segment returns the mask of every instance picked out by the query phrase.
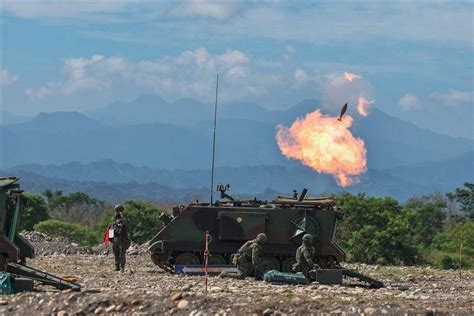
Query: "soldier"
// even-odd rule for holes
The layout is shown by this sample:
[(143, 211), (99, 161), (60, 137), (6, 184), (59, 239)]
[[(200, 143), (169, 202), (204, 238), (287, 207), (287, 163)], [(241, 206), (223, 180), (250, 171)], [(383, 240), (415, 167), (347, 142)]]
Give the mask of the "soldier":
[(297, 249), (296, 254), (296, 259), (297, 263), (293, 265), (293, 270), (296, 272), (301, 272), (306, 278), (310, 279), (310, 271), (314, 269), (314, 265), (315, 249), (312, 244), (313, 242), (313, 236), (309, 234), (305, 234), (302, 239), (302, 245)]
[(126, 250), (130, 247), (131, 241), (128, 230), (128, 224), (125, 217), (123, 213), (124, 208), (121, 204), (115, 205), (115, 215), (112, 219), (110, 226), (113, 231), (113, 237), (112, 241), (113, 245), (113, 251), (115, 259), (115, 271), (124, 271), (126, 260)]
[(253, 269), (255, 279), (261, 280), (262, 276), (262, 273), (260, 261), (262, 254), (264, 245), (267, 241), (267, 237), (265, 233), (261, 233), (253, 240), (248, 240), (245, 244), (241, 246), (237, 253), (233, 255), (233, 263), (237, 265), (238, 273), (226, 272), (224, 271), (218, 276), (223, 277), (227, 277), (239, 279), (243, 279), (251, 275)]

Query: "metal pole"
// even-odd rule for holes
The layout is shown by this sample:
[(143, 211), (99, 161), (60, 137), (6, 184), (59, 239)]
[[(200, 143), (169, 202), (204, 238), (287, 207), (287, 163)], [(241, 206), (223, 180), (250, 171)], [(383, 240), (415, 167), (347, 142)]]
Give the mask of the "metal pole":
[(460, 252), (459, 255), (460, 260), (459, 261), (459, 274), (460, 282), (462, 282), (462, 277), (463, 259), (463, 235), (462, 233), (461, 240), (462, 238), (459, 251)]
[(208, 279), (208, 265), (209, 251), (208, 247), (209, 243), (209, 233), (210, 232), (206, 231), (205, 236), (205, 246), (204, 259), (205, 265), (204, 269), (205, 275), (205, 295), (207, 295)]
[(216, 86), (215, 101), (214, 123), (213, 138), (212, 158), (211, 175), (211, 181), (210, 194), (211, 192), (210, 201), (211, 206), (213, 202), (214, 179), (214, 174), (215, 154), (216, 133), (217, 108), (218, 92), (218, 87), (219, 75), (217, 74)]

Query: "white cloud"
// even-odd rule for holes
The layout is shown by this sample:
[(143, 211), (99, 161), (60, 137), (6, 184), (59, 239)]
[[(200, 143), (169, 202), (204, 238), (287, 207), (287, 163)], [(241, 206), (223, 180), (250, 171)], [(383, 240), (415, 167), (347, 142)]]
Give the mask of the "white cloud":
[(102, 23), (117, 22), (119, 21), (117, 13), (130, 12), (133, 7), (137, 5), (139, 1), (121, 1), (99, 0), (92, 1), (76, 0), (63, 1), (61, 0), (39, 0), (17, 1), (8, 0), (2, 2), (4, 11), (11, 15), (23, 18), (36, 19), (62, 19), (71, 22), (70, 18), (84, 18), (88, 20), (96, 19), (99, 23), (102, 19)]
[(204, 0), (187, 0), (173, 6), (168, 12), (170, 16), (181, 17), (199, 17), (219, 19), (224, 19), (228, 18), (235, 13), (240, 6), (239, 2), (223, 2)]
[(286, 5), (265, 3), (261, 5), (248, 7), (239, 14), (221, 24), (198, 25), (199, 31), (204, 32), (203, 28), (230, 36), (249, 38), (263, 38), (284, 41), (289, 41), (293, 40), (317, 44), (342, 42), (355, 43), (364, 43), (378, 39), (407, 41), (444, 43), (448, 42), (468, 44), (472, 48), (472, 8), (471, 4), (429, 3), (404, 2), (391, 4), (370, 2), (344, 3), (324, 3), (302, 4), (290, 8)]
[(408, 111), (413, 110), (420, 109), (422, 106), (421, 102), (415, 94), (407, 93), (400, 98), (398, 104), (403, 111)]
[(311, 80), (310, 79), (310, 78), (303, 69), (299, 68), (295, 70), (294, 74), (294, 78), (297, 84), (304, 84)]
[(61, 92), (61, 85), (57, 83), (54, 83), (50, 82), (52, 83), (47, 83), (46, 85), (36, 89), (29, 88), (25, 90), (28, 97), (32, 100), (37, 100), (56, 95)]
[(4, 69), (3, 68), (0, 72), (0, 86), (3, 86), (12, 84), (19, 80), (19, 76), (17, 75), (10, 74), (8, 70)]
[(112, 88), (117, 84), (135, 85), (159, 94), (169, 95), (194, 96), (204, 98), (212, 95), (215, 77), (217, 73), (225, 75), (225, 85), (231, 88), (229, 94), (242, 94), (245, 90), (251, 95), (265, 90), (262, 86), (269, 83), (263, 76), (254, 73), (251, 80), (244, 80), (249, 74), (250, 70), (246, 65), (252, 62), (244, 52), (236, 50), (228, 50), (221, 54), (213, 54), (203, 47), (192, 51), (185, 51), (177, 56), (168, 56), (154, 60), (129, 61), (121, 57), (113, 56), (94, 55), (87, 58), (83, 57), (67, 59), (63, 66), (63, 73), (66, 77), (63, 81), (51, 82), (42, 87), (26, 89), (26, 93), (30, 99), (35, 100), (57, 95), (68, 95), (82, 91), (101, 91)]
[(369, 81), (369, 80), (358, 74), (353, 74), (358, 77), (357, 80), (350, 81), (346, 76), (344, 71), (335, 73), (332, 73), (325, 78), (319, 79), (319, 83), (322, 87), (322, 99), (321, 104), (323, 108), (334, 110), (334, 109), (339, 110), (344, 103), (348, 102), (348, 111), (353, 113), (356, 109), (356, 105), (359, 104), (361, 97), (367, 100), (374, 100), (374, 89)]
[(452, 89), (445, 93), (439, 92), (433, 92), (430, 96), (432, 99), (446, 106), (457, 106), (465, 104), (469, 104), (472, 106), (474, 102), (474, 91), (460, 91)]
[(80, 91), (101, 91), (111, 86), (114, 75), (125, 76), (127, 67), (123, 59), (116, 57), (105, 58), (101, 55), (94, 55), (90, 58), (72, 58), (65, 61), (63, 68), (63, 72), (67, 75), (67, 79), (62, 82), (51, 82), (37, 89), (29, 88), (26, 91), (27, 96), (33, 100), (37, 100), (56, 95), (68, 95)]

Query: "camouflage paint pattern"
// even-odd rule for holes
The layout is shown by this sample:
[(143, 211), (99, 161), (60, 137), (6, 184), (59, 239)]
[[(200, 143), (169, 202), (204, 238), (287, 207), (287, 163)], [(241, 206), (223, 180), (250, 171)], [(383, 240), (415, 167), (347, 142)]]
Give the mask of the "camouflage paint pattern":
[(281, 266), (290, 258), (294, 258), (296, 250), (301, 243), (301, 238), (306, 232), (313, 235), (316, 255), (337, 263), (345, 259), (345, 253), (334, 241), (335, 232), (338, 221), (342, 218), (342, 214), (335, 209), (334, 201), (328, 199), (319, 205), (299, 204), (295, 202), (291, 204), (273, 202), (268, 204), (262, 203), (231, 203), (222, 205), (196, 204), (191, 204), (180, 213), (151, 239), (149, 249), (152, 254), (152, 259), (156, 264), (173, 266), (178, 255), (182, 253), (193, 253), (202, 260), (205, 232), (209, 230), (212, 240), (208, 250), (213, 254), (222, 255), (229, 263), (231, 254), (236, 252), (245, 241), (255, 238), (258, 233), (266, 233), (268, 241), (263, 250), (263, 254), (276, 258)]

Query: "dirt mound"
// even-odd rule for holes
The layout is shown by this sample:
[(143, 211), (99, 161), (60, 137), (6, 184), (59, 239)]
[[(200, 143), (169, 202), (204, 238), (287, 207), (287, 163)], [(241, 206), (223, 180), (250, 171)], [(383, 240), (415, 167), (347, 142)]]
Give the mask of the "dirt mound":
[(91, 248), (87, 247), (83, 247), (75, 243), (71, 242), (68, 238), (64, 237), (54, 237), (38, 232), (35, 231), (31, 232), (25, 232), (21, 235), (28, 240), (33, 246), (35, 250), (35, 254), (38, 256), (65, 255), (73, 255), (90, 254), (94, 254), (94, 252)]
[[(31, 232), (25, 232), (21, 235), (26, 238), (33, 246), (35, 250), (35, 254), (38, 256), (72, 255), (79, 255), (83, 254), (94, 255), (107, 255), (112, 254), (112, 245), (106, 246), (101, 244), (91, 247), (84, 247), (72, 242), (67, 237), (52, 237), (40, 232), (33, 231)], [(132, 242), (131, 246), (127, 251), (127, 255), (136, 256), (146, 255), (148, 252), (148, 242), (140, 245)]]

